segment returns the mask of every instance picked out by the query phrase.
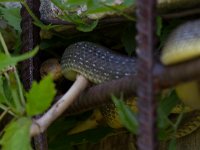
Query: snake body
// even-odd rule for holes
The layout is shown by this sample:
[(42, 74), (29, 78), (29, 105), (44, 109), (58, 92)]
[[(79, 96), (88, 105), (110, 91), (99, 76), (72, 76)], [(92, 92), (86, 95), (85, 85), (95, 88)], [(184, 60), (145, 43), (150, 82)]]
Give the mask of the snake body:
[(76, 76), (74, 74), (79, 73), (83, 75), (92, 82), (98, 84), (106, 81), (120, 78), (126, 76), (132, 75), (136, 75), (136, 59), (134, 58), (120, 55), (111, 51), (107, 48), (97, 44), (89, 42), (78, 42), (68, 47), (65, 51), (61, 60), (61, 66), (63, 74), (65, 77), (71, 80), (74, 80)]
[[(137, 72), (136, 65), (136, 58), (132, 57), (122, 56), (118, 54), (114, 53), (107, 48), (97, 44), (89, 42), (79, 42), (69, 46), (65, 51), (62, 57), (61, 62), (61, 66), (63, 75), (67, 78), (71, 80), (75, 80), (77, 73), (81, 74), (94, 83), (97, 84), (111, 80), (120, 78), (124, 76), (132, 75), (136, 76)], [(108, 124), (110, 126), (113, 128), (118, 128), (123, 127), (121, 123), (115, 107), (113, 103), (107, 103), (100, 109), (101, 113)], [(176, 135), (178, 137), (189, 134), (196, 129), (199, 125), (199, 121), (195, 121), (197, 122), (191, 129), (186, 128), (189, 126), (191, 127), (191, 124), (186, 127), (182, 128)], [(133, 111), (137, 111), (136, 101), (134, 97), (133, 99), (126, 100), (126, 104), (127, 104), (131, 107)], [(172, 112), (177, 114), (177, 108), (179, 113), (182, 110), (178, 105)]]

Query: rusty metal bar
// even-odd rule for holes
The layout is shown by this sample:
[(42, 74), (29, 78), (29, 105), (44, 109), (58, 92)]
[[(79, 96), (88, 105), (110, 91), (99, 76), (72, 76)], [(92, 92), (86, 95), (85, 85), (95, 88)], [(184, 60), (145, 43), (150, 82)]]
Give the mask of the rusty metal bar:
[(156, 88), (153, 82), (153, 68), (154, 64), (153, 57), (153, 51), (155, 48), (155, 27), (156, 23), (155, 19), (156, 7), (156, 0), (136, 0), (136, 9), (137, 7), (136, 14), (137, 18), (136, 25), (138, 33), (136, 38), (137, 44), (137, 48), (138, 62), (137, 66), (138, 68), (138, 72), (137, 77), (138, 81), (137, 96), (138, 94), (139, 122), (139, 132), (138, 136), (137, 145), (139, 150), (153, 150), (157, 149), (158, 145), (156, 138), (156, 107), (155, 98)]
[[(21, 53), (24, 53), (31, 50), (37, 45), (38, 45), (40, 41), (40, 37), (39, 35), (40, 29), (34, 25), (33, 26), (33, 21), (31, 17), (25, 8), (25, 7), (22, 6), (21, 13), (22, 18), (21, 25), (22, 31), (21, 35), (22, 45)], [(35, 58), (31, 58), (22, 62), (20, 66), (21, 75), (21, 79), (23, 84), (25, 88), (25, 90), (29, 90), (34, 79), (35, 80), (39, 80), (40, 78), (38, 70), (39, 70), (39, 60), (38, 56), (33, 57)], [(48, 150), (47, 139), (45, 134), (41, 134), (35, 137), (34, 138), (34, 146), (36, 150)], [(40, 17), (39, 6), (40, 8), (40, 0), (26, 0), (26, 2), (30, 8), (37, 17)]]
[[(21, 53), (24, 53), (33, 49), (40, 41), (40, 37), (39, 35), (40, 29), (34, 25), (33, 24), (31, 16), (29, 14), (25, 8), (26, 7), (22, 7), (21, 12), (22, 19), (21, 24), (22, 31), (21, 35), (22, 45)], [(38, 62), (38, 58), (37, 56), (33, 58), (31, 58), (22, 62), (20, 67), (21, 75), (22, 82), (26, 90), (29, 90), (33, 81), (34, 80), (38, 80), (40, 79), (38, 70), (39, 70)], [(38, 16), (39, 16), (39, 8), (37, 8), (40, 4), (39, 0), (28, 0), (26, 1), (31, 10)]]

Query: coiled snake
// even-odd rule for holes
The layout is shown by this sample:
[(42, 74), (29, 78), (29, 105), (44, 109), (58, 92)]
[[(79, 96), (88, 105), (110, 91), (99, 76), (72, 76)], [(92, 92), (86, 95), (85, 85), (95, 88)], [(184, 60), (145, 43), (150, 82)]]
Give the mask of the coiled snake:
[[(96, 44), (88, 42), (80, 42), (75, 44), (68, 47), (63, 55), (61, 63), (64, 76), (71, 80), (75, 79), (76, 72), (82, 74), (92, 82), (98, 84), (110, 80), (120, 78), (124, 76), (133, 75), (137, 74), (135, 63), (136, 58), (132, 58), (118, 55), (110, 51), (106, 48)], [(164, 64), (168, 65), (186, 60), (200, 55), (200, 31), (199, 29), (200, 25), (200, 21), (193, 21), (195, 22), (190, 22), (183, 25), (173, 32), (165, 44), (161, 58), (161, 60)], [(182, 100), (187, 104), (194, 108), (200, 108), (200, 95), (197, 82), (191, 82), (181, 85), (176, 88), (177, 92)], [(193, 131), (199, 126), (200, 122), (200, 116), (198, 112), (197, 115), (190, 123), (185, 124), (187, 129), (182, 128), (181, 134), (176, 136), (182, 136), (187, 134)], [(105, 109), (102, 111), (108, 122), (109, 120), (112, 127), (114, 118), (112, 114), (116, 112), (111, 109), (110, 110), (111, 106), (107, 105)], [(135, 100), (131, 103), (135, 108)]]
[[(97, 84), (111, 80), (120, 78), (124, 76), (135, 75), (137, 74), (136, 67), (136, 58), (126, 56), (122, 56), (113, 52), (106, 48), (97, 44), (89, 42), (79, 42), (69, 46), (65, 51), (62, 57), (61, 63), (63, 75), (67, 78), (71, 80), (75, 79), (77, 73), (81, 74), (94, 83)], [(168, 65), (190, 59), (190, 58), (197, 57), (200, 50), (200, 44), (198, 43), (200, 39), (200, 31), (199, 29), (200, 25), (200, 21), (199, 20), (186, 23), (177, 28), (169, 37), (163, 48), (163, 52), (161, 56), (161, 60), (163, 63)], [(194, 121), (192, 121), (186, 125), (182, 125), (185, 127), (179, 130), (182, 132), (177, 133), (176, 137), (183, 136), (190, 133), (197, 128), (200, 124), (200, 120), (199, 113), (197, 113), (196, 119), (193, 118)], [(108, 105), (105, 109), (101, 110), (108, 123), (113, 127), (121, 127), (121, 125), (115, 124), (116, 122), (119, 123), (119, 122), (115, 120), (115, 115), (112, 115), (113, 111), (115, 108)], [(179, 96), (187, 105), (194, 106), (191, 102), (197, 101), (198, 97), (194, 98), (193, 94), (199, 95), (193, 92), (199, 92), (198, 90), (194, 91), (190, 91), (191, 86), (189, 87), (185, 86), (185, 89), (193, 93), (186, 93)], [(191, 82), (193, 89), (196, 88), (196, 82)], [(132, 103), (128, 102), (135, 107), (135, 103), (134, 100)], [(180, 92), (180, 87), (176, 87), (179, 94)], [(187, 100), (186, 103), (184, 96), (188, 94), (190, 96), (186, 96)], [(174, 110), (179, 108), (177, 106)], [(194, 108), (199, 107), (198, 105)], [(188, 85), (188, 83), (185, 84)], [(112, 110), (109, 109), (112, 108)]]
[[(75, 80), (77, 73), (84, 76), (93, 83), (98, 84), (110, 80), (117, 79), (122, 77), (131, 75), (135, 76), (137, 74), (136, 63), (136, 58), (134, 57), (123, 56), (115, 53), (110, 50), (109, 49), (97, 44), (89, 42), (79, 42), (69, 46), (65, 51), (62, 57), (61, 62), (61, 69), (64, 76), (70, 80)], [(195, 21), (191, 21), (182, 25), (172, 32), (165, 44), (162, 51), (161, 58), (161, 62), (166, 65), (169, 65), (196, 57), (200, 56), (200, 29), (199, 31), (200, 24), (200, 20)], [(192, 108), (200, 108), (199, 102), (200, 96), (197, 82), (192, 81), (190, 82), (181, 84), (176, 87), (175, 88), (181, 100)], [(190, 119), (179, 128), (175, 136), (176, 138), (181, 137), (186, 135), (192, 132), (197, 129), (200, 125), (200, 115), (199, 111), (195, 111)], [(110, 103), (101, 108), (101, 112), (104, 117), (106, 121), (111, 127), (116, 128), (122, 127), (122, 126), (117, 115), (116, 109), (112, 103)], [(137, 111), (136, 102), (134, 98), (125, 102), (135, 111)], [(172, 113), (180, 113), (182, 110), (180, 106), (176, 106), (172, 111)], [(187, 112), (192, 110), (191, 109), (187, 109)], [(50, 67), (52, 68), (52, 64)]]

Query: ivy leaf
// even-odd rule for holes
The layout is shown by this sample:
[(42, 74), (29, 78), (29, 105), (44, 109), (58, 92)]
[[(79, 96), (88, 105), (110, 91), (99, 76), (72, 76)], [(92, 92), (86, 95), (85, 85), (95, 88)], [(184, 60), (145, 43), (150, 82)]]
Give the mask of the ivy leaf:
[(7, 22), (10, 26), (11, 26), (16, 30), (20, 32), (21, 32), (20, 22), (21, 22), (20, 12), (20, 8), (6, 8), (0, 7), (0, 12), (2, 13), (3, 17)]
[(45, 77), (40, 81), (40, 83), (33, 82), (32, 87), (28, 93), (26, 93), (27, 102), (26, 107), (27, 114), (31, 116), (37, 115), (43, 113), (50, 105), (54, 97), (56, 92), (54, 83), (53, 82), (52, 76), (49, 75)]
[(30, 143), (30, 134), (29, 136), (30, 131), (31, 119), (23, 117), (17, 120), (13, 121), (5, 128), (5, 132), (0, 143), (2, 146), (2, 150), (30, 150), (32, 149)]
[(34, 56), (38, 51), (39, 49), (38, 45), (35, 49), (34, 47), (34, 50), (31, 51), (26, 53), (19, 56), (14, 56), (12, 57), (7, 55), (3, 53), (0, 53), (0, 70), (2, 70), (11, 65), (11, 66), (15, 65), (19, 62)]
[(121, 100), (123, 99), (118, 99), (114, 96), (112, 96), (112, 99), (115, 104), (116, 107), (119, 115), (120, 120), (125, 127), (131, 132), (135, 134), (137, 134), (138, 128), (139, 125), (137, 120), (136, 117), (135, 113)]

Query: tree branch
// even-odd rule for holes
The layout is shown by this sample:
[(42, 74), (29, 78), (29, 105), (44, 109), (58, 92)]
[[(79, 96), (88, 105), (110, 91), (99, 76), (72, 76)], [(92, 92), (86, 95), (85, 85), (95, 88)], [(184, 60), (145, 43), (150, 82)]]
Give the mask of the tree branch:
[(47, 111), (42, 117), (38, 119), (33, 121), (33, 124), (32, 124), (30, 133), (32, 137), (33, 136), (36, 135), (45, 131), (49, 125), (63, 113), (73, 102), (73, 101), (77, 99), (81, 92), (87, 87), (89, 83), (87, 79), (84, 77), (80, 75), (78, 75), (76, 80), (69, 90)]

